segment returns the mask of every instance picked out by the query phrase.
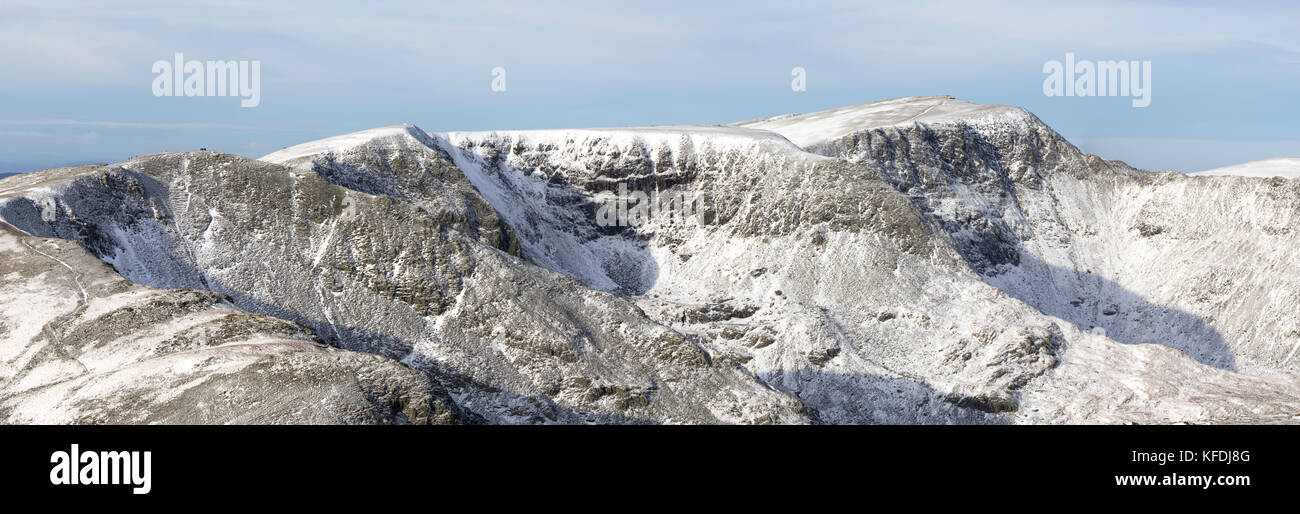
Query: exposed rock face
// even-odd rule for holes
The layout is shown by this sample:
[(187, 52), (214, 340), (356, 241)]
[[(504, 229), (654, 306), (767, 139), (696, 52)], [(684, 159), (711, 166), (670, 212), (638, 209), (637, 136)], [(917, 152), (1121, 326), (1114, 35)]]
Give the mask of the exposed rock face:
[(476, 420), (462, 412), (434, 379), (380, 356), (332, 349), (319, 343), (308, 328), (266, 315), (248, 313), (231, 305), (227, 296), (209, 291), (159, 290), (128, 282), (72, 241), (27, 236), (6, 223), (0, 223), (0, 335), (4, 363), (0, 377), (0, 420), (11, 423), (457, 423)]
[[(213, 152), (160, 153), (111, 166), (50, 170), (0, 181), (0, 218), (12, 226), (1, 249), (23, 256), (0, 274), (15, 299), (0, 309), (4, 353), (22, 357), (0, 377), (0, 412), (12, 421), (94, 422), (915, 423), (1269, 421), (1300, 412), (1300, 330), (1289, 310), (1295, 303), (1297, 181), (1152, 174), (1083, 154), (1027, 111), (932, 97), (891, 100), (819, 113), (757, 120), (734, 126), (427, 134), (412, 125), (377, 129), (293, 147), (255, 161)], [(622, 225), (603, 223), (613, 193), (678, 202)], [(60, 273), (118, 285), (80, 301)], [(56, 246), (66, 267), (33, 251)], [(63, 285), (41, 292), (29, 285), (53, 281)]]
[[(127, 279), (154, 287), (202, 289), (229, 295), (237, 307), (306, 325), (332, 346), (386, 356), (438, 379), (467, 411), (487, 422), (805, 422), (801, 403), (770, 388), (730, 359), (714, 357), (692, 339), (649, 320), (635, 305), (608, 293), (590, 290), (562, 275), (528, 265), (508, 252), (512, 237), (470, 188), (463, 191), (469, 198), (448, 193), (404, 194), (399, 186), (369, 194), (329, 183), (325, 176), (350, 184), (370, 179), (353, 175), (347, 182), (327, 170), (324, 175), (209, 151), (155, 155), (77, 174), (44, 191), (5, 202), (2, 217), (31, 234), (72, 239), (111, 264)], [(447, 163), (427, 146), (422, 154), (382, 137), (350, 153), (321, 157), (322, 166), (364, 170), (350, 160), (379, 162), (400, 174), (425, 174)]]
[[(1081, 153), (1031, 114), (1019, 108), (984, 106), (977, 117), (943, 117), (945, 111), (967, 109), (970, 104), (942, 97), (903, 102), (910, 109), (878, 122), (884, 126), (823, 135), (825, 139), (809, 142), (815, 152), (844, 158), (874, 170), (925, 212), (929, 223), (947, 233), (955, 248), (985, 280), (1044, 312), (1122, 342), (1163, 344), (1178, 349), (1202, 363), (1223, 369), (1300, 370), (1300, 360), (1288, 356), (1300, 345), (1297, 327), (1288, 313), (1300, 298), (1295, 282), (1296, 216), (1300, 209), (1300, 183), (1293, 180), (1202, 177), (1192, 178), (1176, 173), (1149, 173)], [(907, 112), (922, 112), (938, 120), (918, 123)], [(798, 117), (781, 121), (797, 126)]]

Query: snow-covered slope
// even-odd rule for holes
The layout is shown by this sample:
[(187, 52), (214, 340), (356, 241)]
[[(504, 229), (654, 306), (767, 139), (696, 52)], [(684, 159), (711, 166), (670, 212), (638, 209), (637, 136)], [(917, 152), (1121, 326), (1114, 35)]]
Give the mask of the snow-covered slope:
[(1250, 162), (1208, 170), (1188, 173), (1191, 176), (1226, 176), (1259, 177), (1267, 178), (1272, 177), (1288, 178), (1289, 179), (1300, 178), (1300, 158), (1278, 158)]
[[(802, 162), (814, 159), (778, 135), (768, 132), (722, 127), (693, 126), (539, 131), (457, 132), (435, 135), (460, 170), (511, 225), (529, 262), (573, 276), (590, 287), (606, 291), (636, 294), (652, 288), (658, 273), (643, 238), (631, 231), (599, 226), (597, 215), (600, 200), (596, 196), (618, 194), (619, 183), (629, 192), (651, 193), (660, 186), (691, 180), (693, 172), (683, 168), (701, 159), (753, 156), (755, 161)], [(665, 221), (661, 219), (646, 219), (650, 223)]]
[[(983, 279), (1044, 312), (1126, 343), (1156, 343), (1178, 349), (1203, 363), (1229, 370), (1300, 371), (1294, 352), (1300, 344), (1300, 327), (1289, 321), (1288, 308), (1299, 300), (1294, 222), (1300, 198), (1295, 184), (1212, 177), (1191, 179), (1176, 173), (1152, 174), (1083, 154), (1030, 113), (1017, 109), (994, 109), (994, 116), (954, 99), (927, 97), (883, 102), (884, 106), (905, 105), (914, 110), (973, 112), (972, 118), (944, 116), (928, 120), (860, 119), (862, 124), (835, 139), (814, 144), (816, 153), (841, 157), (870, 168), (910, 198), (932, 224), (948, 234), (955, 247)], [(831, 111), (876, 112), (874, 104)]]
[(906, 97), (838, 108), (809, 114), (795, 115), (783, 115), (737, 123), (733, 126), (771, 131), (783, 135), (795, 144), (806, 149), (852, 134), (866, 128), (875, 128), (920, 123), (934, 123), (953, 122), (974, 123), (1022, 117), (1028, 112), (1021, 108), (1009, 106), (976, 104), (959, 100), (949, 96), (933, 97)]
[[(634, 132), (546, 131), (446, 135), (452, 144), (480, 160), (457, 163), (473, 177), (481, 167), (501, 183), (532, 181), (562, 184), (569, 201), (553, 201), (558, 195), (488, 195), (501, 209), (540, 212), (575, 204), (619, 183), (663, 194), (706, 191), (720, 218), (702, 225), (660, 219), (621, 233), (642, 240), (655, 268), (654, 282), (637, 297), (640, 305), (655, 318), (686, 333), (696, 333), (736, 356), (773, 384), (809, 402), (831, 421), (923, 421), (934, 412), (908, 407), (958, 391), (970, 392), (959, 404), (1013, 410), (1019, 384), (1054, 368), (1060, 356), (1048, 350), (1038, 367), (1024, 355), (982, 368), (1005, 378), (1000, 388), (995, 381), (930, 357), (972, 344), (952, 334), (967, 334), (985, 352), (993, 341), (1074, 340), (1111, 360), (1126, 352), (1150, 353), (1139, 358), (1167, 362), (1170, 374), (1210, 374), (1204, 364), (1235, 369), (1238, 361), (1257, 363), (1260, 374), (1290, 367), (1286, 355), (1295, 345), (1261, 345), (1252, 337), (1227, 341), (1196, 313), (1176, 309), (1186, 301), (1174, 297), (1167, 305), (1148, 301), (1113, 279), (1096, 275), (1118, 253), (1114, 237), (1089, 235), (1089, 226), (1115, 209), (1115, 197), (1100, 203), (1096, 184), (1124, 183), (1141, 192), (1144, 172), (1083, 154), (1024, 109), (970, 104), (946, 97), (895, 100), (743, 126), (772, 128), (791, 141), (810, 144), (812, 153), (801, 156), (780, 145), (765, 152), (735, 144), (666, 145), (662, 139), (646, 141)], [(1072, 419), (1187, 420), (1233, 416), (1230, 398), (1196, 404), (1192, 396), (1164, 395), (1161, 410), (1120, 415), (1106, 397), (1092, 397), (1094, 405), (1054, 413)], [(1162, 387), (1165, 379), (1131, 367), (1093, 385), (1099, 390), (1128, 391)], [(854, 205), (885, 205), (908, 198), (917, 210), (892, 205), (888, 222), (916, 219), (919, 231), (891, 229)], [(1267, 334), (1286, 336), (1287, 328), (1257, 322), (1277, 315), (1240, 308), (1231, 327), (1268, 326)], [(1147, 291), (1174, 283), (1169, 274), (1125, 266), (1124, 272), (1155, 277), (1136, 285)], [(933, 387), (942, 393), (881, 394), (899, 382)], [(1129, 210), (1117, 235), (1143, 237)], [(1285, 405), (1295, 380), (1287, 377), (1273, 396)], [(1170, 346), (1172, 355), (1154, 347), (1121, 348), (1115, 341)], [(982, 293), (980, 281), (1012, 294), (1013, 299)], [(1063, 256), (1059, 250), (1071, 244), (1067, 232), (1077, 232), (1079, 249)], [(915, 270), (902, 247), (927, 256)], [(951, 325), (934, 327), (928, 313), (941, 313)], [(1253, 283), (1265, 287), (1268, 270), (1250, 274)], [(937, 241), (924, 235), (927, 224), (947, 236)], [(1208, 391), (1189, 384), (1181, 392), (1205, 397)], [(530, 215), (533, 226), (550, 224), (551, 217)], [(936, 417), (974, 420), (952, 411)], [(1056, 187), (1069, 194), (1067, 200), (1053, 197)], [(973, 321), (1003, 319), (991, 327)], [(952, 258), (954, 269), (934, 265)]]
[(274, 318), (237, 309), (225, 296), (207, 291), (155, 289), (128, 282), (72, 241), (31, 237), (0, 221), (0, 421), (11, 423), (407, 423), (468, 421), (435, 381), (382, 356), (331, 349), (319, 343), (308, 328)]
[[(559, 274), (528, 265), (509, 252), (509, 240), (492, 209), (442, 154), (411, 135), (386, 134), (357, 147), (333, 152), (294, 168), (210, 152), (186, 152), (159, 154), (59, 178), (0, 200), (0, 217), (31, 234), (76, 240), (130, 280), (154, 287), (204, 289), (228, 295), (237, 307), (306, 325), (331, 346), (393, 358), (440, 383), (471, 418), (500, 423), (551, 422), (807, 422), (799, 401), (769, 388), (725, 358), (715, 358), (693, 340), (652, 321), (626, 300), (587, 288)], [(366, 188), (363, 192), (329, 182)]]
[[(112, 166), (51, 170), (0, 182), (0, 218), (31, 236), (75, 241), (130, 281), (154, 287), (205, 290), (229, 297), (233, 308), (309, 329), (342, 356), (361, 352), (398, 361), (427, 381), (440, 420), (498, 422), (749, 423), (1270, 422), (1300, 412), (1300, 331), (1289, 308), (1300, 301), (1294, 225), (1300, 204), (1295, 182), (1153, 174), (1084, 154), (1023, 108), (973, 105), (950, 97), (917, 97), (722, 126), (429, 133), (410, 125), (374, 129), (291, 147), (256, 161), (210, 152), (159, 153)], [(619, 199), (684, 199), (628, 224), (607, 224), (602, 209)], [(133, 363), (139, 348), (117, 342), (103, 359)], [(33, 419), (34, 398), (12, 401), (12, 419)], [(168, 380), (176, 367), (160, 364), (136, 375)], [(80, 410), (63, 406), (50, 419), (72, 421)], [(32, 398), (6, 384), (0, 398)], [(36, 280), (20, 269), (13, 280)]]
[(412, 125), (407, 124), (369, 129), (292, 146), (264, 156), (260, 160), (281, 164), (291, 165), (306, 162), (321, 154), (328, 153), (343, 153), (376, 140), (387, 140), (407, 138), (422, 138), (427, 137), (424, 132)]

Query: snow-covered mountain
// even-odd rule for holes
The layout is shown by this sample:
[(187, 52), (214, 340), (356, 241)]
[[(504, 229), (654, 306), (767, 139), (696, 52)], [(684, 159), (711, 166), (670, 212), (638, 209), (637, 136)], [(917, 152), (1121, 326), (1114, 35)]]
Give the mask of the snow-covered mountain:
[(1227, 176), (1260, 177), (1269, 178), (1274, 177), (1290, 179), (1300, 178), (1300, 158), (1276, 158), (1251, 162), (1203, 171), (1188, 173), (1193, 176)]
[[(0, 213), (14, 242), (5, 247), (33, 264), (0, 263), (7, 290), (35, 296), (0, 307), (0, 345), (13, 355), (56, 354), (57, 374), (33, 358), (14, 362), (0, 379), (0, 413), (13, 422), (127, 420), (288, 422), (701, 423), (984, 423), (1273, 422), (1300, 412), (1300, 325), (1295, 320), (1300, 182), (1146, 172), (1082, 153), (1026, 110), (939, 97), (913, 97), (721, 126), (429, 133), (409, 125), (369, 130), (291, 147), (254, 161), (215, 152), (161, 153), (110, 166), (57, 169), (0, 180)], [(132, 324), (157, 336), (76, 339), (77, 326), (106, 326), (127, 297), (83, 293), (90, 272), (124, 290), (210, 298), (187, 310), (129, 304), (150, 321)], [(237, 419), (202, 399), (250, 376), (279, 389)], [(265, 378), (258, 364), (229, 364), (229, 372), (193, 370), (182, 376), (168, 359), (189, 361), (236, 350), (238, 363), (294, 359), (281, 383)], [(633, 224), (610, 226), (601, 214), (618, 195), (684, 201)], [(201, 319), (241, 319), (234, 339), (154, 348), (152, 340), (190, 340)], [(79, 257), (42, 260), (41, 245), (54, 245)], [(150, 399), (91, 407), (94, 395)], [(307, 413), (292, 406), (312, 395), (331, 398)], [(336, 385), (355, 375), (373, 379), (347, 390)], [(107, 365), (79, 367), (97, 352)], [(50, 321), (29, 319), (36, 304)]]

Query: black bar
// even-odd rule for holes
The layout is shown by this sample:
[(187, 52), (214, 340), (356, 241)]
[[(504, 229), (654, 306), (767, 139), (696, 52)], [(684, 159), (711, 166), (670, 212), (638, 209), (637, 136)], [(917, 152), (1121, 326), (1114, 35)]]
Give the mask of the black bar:
[[(738, 501), (806, 494), (811, 502), (843, 495), (885, 497), (922, 493), (926, 502), (965, 499), (1090, 498), (1284, 498), (1295, 482), (1300, 453), (1292, 442), (1294, 428), (1270, 426), (1186, 427), (1182, 426), (862, 427), (322, 427), (93, 426), (65, 427), (0, 426), (0, 450), (6, 455), (2, 478), (6, 498), (29, 496), (47, 500), (78, 498), (143, 503), (200, 498), (236, 502), (262, 497), (311, 500), (396, 498), (419, 493), (510, 502), (559, 495), (616, 495), (657, 490), (654, 502), (707, 491), (735, 496)], [(75, 445), (84, 451), (151, 451), (150, 493), (135, 496), (130, 485), (55, 485), (50, 482), (51, 455)], [(1119, 486), (1115, 476), (1249, 477), (1250, 485), (1177, 485)], [(1154, 462), (1155, 456), (1186, 451), (1194, 452), (1197, 461)]]

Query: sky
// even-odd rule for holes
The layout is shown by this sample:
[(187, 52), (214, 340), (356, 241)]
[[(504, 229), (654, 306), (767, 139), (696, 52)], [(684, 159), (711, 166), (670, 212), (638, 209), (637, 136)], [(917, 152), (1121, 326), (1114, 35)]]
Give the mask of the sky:
[[(1272, 157), (1300, 157), (1300, 29), (1300, 2), (970, 2), (677, 1), (637, 2), (406, 2), (122, 1), (118, 2), (1, 0), (0, 11), (0, 174), (88, 162), (113, 162), (160, 151), (205, 148), (254, 157), (305, 141), (381, 126), (412, 122), (427, 131), (557, 128), (728, 123), (784, 113), (803, 113), (903, 96), (952, 95), (971, 102), (1024, 106), (1084, 151), (1152, 170), (1195, 171)], [(235, 97), (155, 97), (153, 64), (180, 53), (188, 60), (256, 60), (261, 66), (260, 105), (245, 109)], [(1043, 93), (1044, 62), (1064, 59), (1071, 52), (1081, 61), (1151, 61), (1151, 104), (1135, 109), (1127, 97), (1049, 97)], [(806, 91), (792, 91), (792, 68), (805, 69)], [(497, 67), (505, 70), (505, 91), (492, 90)]]

